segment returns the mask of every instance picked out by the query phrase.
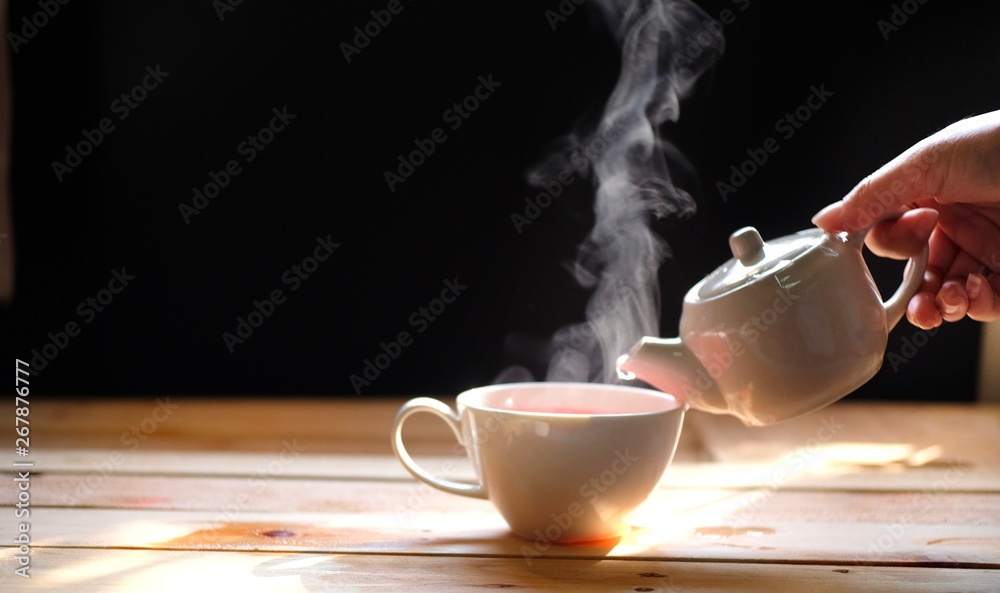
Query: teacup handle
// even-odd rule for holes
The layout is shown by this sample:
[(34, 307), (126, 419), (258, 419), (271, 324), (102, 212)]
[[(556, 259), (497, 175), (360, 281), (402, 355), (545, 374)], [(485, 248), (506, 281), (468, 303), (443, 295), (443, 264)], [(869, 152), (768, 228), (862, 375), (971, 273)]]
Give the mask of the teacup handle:
[[(919, 254), (909, 259), (908, 264), (905, 269), (903, 279), (900, 285), (891, 297), (883, 303), (886, 313), (887, 329), (891, 330), (904, 316), (909, 300), (917, 293), (922, 282), (928, 261), (929, 246), (925, 246)], [(857, 244), (860, 250), (871, 227), (870, 227), (850, 235), (848, 241)]]
[(450, 407), (436, 399), (425, 397), (419, 397), (407, 401), (397, 413), (394, 423), (392, 437), (393, 450), (402, 463), (413, 476), (431, 486), (450, 493), (476, 498), (487, 499), (486, 488), (480, 483), (457, 481), (435, 476), (418, 465), (411, 457), (403, 444), (402, 435), (402, 429), (406, 420), (414, 414), (422, 412), (429, 412), (443, 419), (455, 435), (459, 443), (463, 446), (461, 428), (461, 419)]

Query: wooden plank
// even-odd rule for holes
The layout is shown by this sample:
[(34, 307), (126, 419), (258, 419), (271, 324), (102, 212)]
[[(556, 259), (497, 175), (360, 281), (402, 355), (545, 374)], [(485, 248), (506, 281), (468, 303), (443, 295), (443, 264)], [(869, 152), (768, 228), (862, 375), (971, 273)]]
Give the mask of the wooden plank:
[[(105, 450), (39, 450), (32, 453), (35, 473), (73, 473), (82, 484), (100, 482), (110, 475), (198, 475), (267, 478), (354, 479), (412, 481), (412, 477), (394, 456), (388, 455), (337, 455), (313, 454), (297, 441), (290, 441), (268, 453), (173, 452), (119, 449)], [(668, 470), (664, 483), (676, 488), (758, 488), (762, 485), (785, 488), (853, 490), (926, 490), (944, 484), (952, 491), (1000, 491), (1000, 468), (928, 463), (923, 466), (911, 466), (891, 460), (883, 464), (857, 465), (855, 453), (848, 451), (839, 457), (834, 450), (794, 450), (771, 462), (694, 463), (677, 460)], [(420, 461), (430, 470), (453, 468), (455, 477), (467, 480), (475, 476), (465, 455), (421, 456)], [(13, 468), (0, 467), (0, 475), (13, 473)]]
[[(412, 553), (418, 544), (420, 553), (440, 553), (427, 533), (441, 534), (452, 543), (470, 539), (475, 553), (549, 553), (547, 544), (510, 538), (499, 515), (488, 502), (445, 494), (416, 483), (319, 481), (286, 479), (265, 481), (195, 477), (110, 477), (89, 494), (64, 494), (71, 476), (39, 476), (33, 486), (33, 512), (48, 522), (83, 524), (64, 533), (54, 529), (57, 545), (146, 546), (258, 549), (339, 549), (354, 551), (372, 549)], [(694, 559), (744, 559), (748, 554), (757, 561), (800, 561), (803, 555), (815, 562), (831, 557), (842, 561), (893, 561), (923, 557), (986, 564), (1000, 559), (1000, 495), (933, 491), (894, 493), (698, 490), (664, 488), (656, 493), (636, 519), (636, 536), (614, 546), (622, 554), (677, 556), (679, 550), (697, 550)], [(143, 526), (139, 539), (114, 533), (95, 540), (90, 524), (118, 524), (126, 535), (133, 521)], [(81, 514), (57, 513), (53, 519), (45, 505), (68, 503), (89, 508)], [(266, 532), (302, 533), (308, 534), (304, 540), (268, 537)], [(95, 507), (136, 509), (135, 513), (92, 513)], [(162, 514), (153, 510), (201, 511), (194, 514)], [(40, 539), (37, 525), (32, 531), (37, 545), (52, 545)], [(165, 530), (162, 537), (142, 540), (143, 536)], [(491, 549), (491, 541), (501, 544), (501, 551)], [(822, 538), (822, 548), (809, 543)], [(175, 531), (178, 520), (188, 525)], [(326, 527), (315, 529), (314, 519)], [(787, 537), (773, 537), (779, 531)]]
[(645, 561), (550, 559), (534, 559), (530, 564), (518, 558), (434, 557), (228, 552), (195, 553), (176, 551), (68, 549), (36, 549), (32, 554), (31, 580), (9, 575), (14, 558), (10, 549), (0, 550), (0, 587), (9, 592), (60, 591), (114, 593), (228, 590), (251, 593), (276, 592), (284, 593), (386, 589), (434, 593), (475, 589), (514, 589), (520, 591), (556, 591), (570, 589), (583, 592), (634, 591), (721, 593), (831, 592), (942, 593), (957, 591), (995, 591), (1000, 589), (1000, 571), (984, 569), (889, 567), (845, 565), (799, 565)]
[[(670, 496), (649, 501), (636, 516), (633, 531), (619, 540), (569, 546), (551, 544), (548, 539), (561, 530), (555, 519), (534, 541), (512, 536), (500, 516), (484, 501), (452, 497), (433, 504), (418, 491), (412, 491), (413, 499), (388, 496), (383, 503), (369, 506), (357, 499), (323, 512), (254, 512), (237, 507), (230, 512), (211, 511), (33, 508), (31, 528), (32, 547), (118, 547), (164, 549), (332, 552), (540, 557), (627, 558), (761, 562), (832, 563), (870, 563), (1000, 568), (1000, 529), (995, 498), (985, 500), (956, 495), (928, 501), (903, 495), (894, 499), (864, 494), (845, 505), (843, 518), (831, 507), (823, 514), (809, 514), (809, 509), (830, 501), (808, 500), (811, 494), (801, 493), (793, 506), (791, 498), (780, 492), (759, 501), (731, 497), (712, 500), (688, 500), (681, 504)], [(890, 512), (876, 510), (886, 504), (895, 505)], [(940, 504), (948, 510), (922, 512)], [(981, 507), (969, 509), (970, 501)]]
[[(310, 512), (375, 513), (400, 509), (405, 516), (416, 512), (445, 513), (449, 511), (496, 513), (488, 503), (438, 491), (416, 481), (384, 482), (298, 479), (288, 478), (228, 478), (193, 476), (111, 476), (89, 482), (80, 476), (51, 474), (31, 478), (31, 503), (33, 507), (77, 507), (108, 509), (147, 509), (215, 512), (217, 520), (226, 520), (241, 512)], [(920, 515), (913, 521), (926, 524), (975, 525), (992, 519), (1000, 523), (1000, 494), (941, 490), (879, 492), (776, 489), (767, 486), (748, 490), (676, 488), (664, 483), (648, 503), (657, 507), (663, 515), (681, 515), (704, 522), (759, 518), (765, 522), (824, 521), (892, 523), (905, 513)], [(13, 506), (19, 494), (13, 480), (0, 482), (0, 504)]]
[[(33, 447), (46, 449), (75, 448), (142, 451), (236, 451), (257, 452), (279, 450), (292, 440), (313, 453), (391, 454), (390, 433), (395, 414), (407, 399), (401, 398), (369, 399), (310, 399), (252, 398), (238, 400), (218, 398), (189, 398), (172, 396), (129, 400), (99, 401), (35, 400), (31, 408)], [(407, 442), (414, 452), (442, 455), (452, 453), (456, 445), (452, 433), (441, 420), (426, 413), (408, 419), (405, 432)], [(682, 434), (678, 449), (678, 458), (696, 460), (705, 458), (694, 440)], [(441, 398), (444, 402), (454, 405), (454, 398)], [(0, 427), (0, 437), (10, 430), (6, 427)]]
[[(390, 454), (389, 433), (393, 418), (405, 399), (304, 399), (248, 398), (243, 400), (179, 397), (153, 397), (139, 400), (99, 401), (40, 400), (32, 402), (31, 414), (33, 446), (48, 449), (63, 448), (225, 451), (278, 451), (285, 441), (295, 440), (312, 453)], [(884, 446), (868, 448), (877, 457), (893, 452), (891, 445), (910, 446), (910, 451), (901, 457), (901, 462), (951, 462), (966, 465), (1000, 467), (1000, 415), (999, 405), (923, 404), (852, 402), (849, 398), (815, 413), (768, 428), (745, 427), (733, 418), (694, 411), (689, 413), (678, 450), (678, 460), (769, 461), (802, 447), (865, 443)], [(447, 455), (454, 447), (451, 433), (436, 418), (419, 414), (407, 426), (408, 439), (416, 451)], [(0, 427), (0, 436), (10, 434), (11, 427)], [(837, 428), (828, 440), (831, 421)]]
[(1000, 467), (1000, 406), (994, 405), (846, 403), (842, 401), (827, 408), (794, 420), (768, 427), (747, 427), (732, 417), (693, 412), (688, 415), (684, 429), (694, 434), (713, 460), (732, 463), (746, 462), (761, 463), (777, 460), (804, 451), (820, 457), (832, 456), (858, 464), (884, 465), (891, 463), (903, 465), (949, 464), (980, 467)]
[[(283, 442), (296, 439), (313, 452), (390, 453), (389, 432), (396, 412), (405, 399), (290, 399), (257, 397), (237, 399), (161, 396), (118, 400), (84, 400), (36, 399), (31, 404), (32, 439), (35, 448), (101, 448), (105, 449), (266, 451), (280, 448)], [(442, 452), (450, 449), (453, 437), (447, 428), (431, 417), (417, 417), (407, 427), (413, 441)]]

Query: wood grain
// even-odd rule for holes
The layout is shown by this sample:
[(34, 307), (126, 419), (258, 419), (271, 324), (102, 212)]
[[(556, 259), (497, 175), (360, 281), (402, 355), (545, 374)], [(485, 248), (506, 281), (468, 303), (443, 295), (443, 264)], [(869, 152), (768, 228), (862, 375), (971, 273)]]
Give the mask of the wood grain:
[[(813, 563), (818, 562), (959, 566), (1000, 568), (1000, 525), (984, 523), (983, 518), (999, 516), (995, 497), (959, 496), (928, 502), (903, 495), (873, 499), (866, 495), (840, 496), (840, 515), (830, 499), (797, 492), (797, 496), (777, 493), (762, 503), (718, 494), (653, 500), (636, 516), (633, 531), (620, 540), (568, 546), (551, 545), (541, 532), (535, 542), (511, 536), (500, 515), (485, 501), (423, 498), (419, 490), (401, 490), (396, 495), (374, 493), (371, 505), (354, 496), (335, 502), (324, 512), (291, 511), (259, 512), (239, 504), (210, 511), (152, 510), (138, 503), (135, 509), (35, 508), (31, 541), (38, 547), (117, 547), (159, 549), (290, 551), (538, 557), (629, 557), (686, 560), (712, 560)], [(812, 508), (826, 508), (826, 513), (809, 516)], [(922, 512), (938, 505), (942, 510)]]
[[(949, 568), (880, 567), (829, 564), (803, 565), (652, 561), (640, 560), (536, 559), (530, 563), (502, 558), (334, 554), (229, 552), (195, 553), (180, 551), (67, 549), (40, 549), (35, 556), (34, 579), (22, 579), (0, 573), (0, 587), (9, 592), (147, 593), (218, 590), (293, 593), (341, 592), (383, 590), (436, 593), (454, 591), (483, 590), (614, 592), (651, 591), (662, 593), (730, 593), (735, 590), (751, 593), (809, 592), (814, 593), (857, 592), (951, 593), (957, 591), (996, 591), (1000, 586), (1000, 574), (993, 570)], [(0, 551), (0, 565), (10, 566), (10, 551)]]
[[(840, 403), (811, 415), (769, 428), (747, 428), (730, 418), (690, 412), (675, 462), (633, 522), (634, 529), (621, 539), (570, 546), (514, 537), (490, 502), (449, 495), (416, 482), (391, 454), (387, 432), (402, 401), (248, 400), (237, 405), (228, 400), (171, 399), (159, 402), (147, 401), (89, 403), (46, 401), (32, 405), (31, 549), (33, 580), (14, 577), (16, 546), (0, 541), (0, 588), (6, 591), (147, 591), (218, 588), (252, 591), (322, 591), (385, 587), (440, 591), (474, 588), (607, 591), (1000, 591), (1000, 407)], [(470, 480), (475, 473), (445, 425), (433, 417), (418, 417), (407, 427), (406, 440), (424, 466)], [(0, 467), (0, 504), (8, 515), (19, 494), (12, 469)]]
[[(32, 506), (95, 509), (172, 510), (217, 512), (221, 514), (232, 508), (250, 512), (306, 512), (377, 513), (400, 506), (412, 512), (445, 513), (449, 511), (496, 513), (488, 503), (439, 491), (414, 480), (387, 481), (302, 479), (285, 477), (145, 476), (110, 475), (103, 479), (90, 481), (75, 474), (46, 474), (33, 477)], [(663, 483), (646, 504), (658, 514), (691, 520), (694, 515), (705, 521), (726, 522), (738, 517), (787, 522), (893, 523), (905, 514), (913, 515), (911, 523), (970, 525), (982, 523), (984, 518), (1000, 517), (1000, 498), (992, 492), (970, 492), (948, 488), (917, 490), (862, 491), (819, 489), (746, 488), (742, 489), (678, 488)], [(18, 494), (12, 479), (0, 483), (0, 504), (13, 506)]]
[[(390, 455), (356, 454), (313, 454), (294, 439), (266, 453), (235, 452), (151, 451), (143, 449), (80, 450), (43, 449), (32, 451), (36, 472), (75, 474), (82, 483), (96, 483), (111, 475), (222, 476), (266, 479), (274, 477), (328, 479), (413, 480), (396, 458)], [(886, 490), (926, 490), (945, 482), (951, 491), (1000, 491), (1000, 467), (968, 465), (962, 462), (933, 463), (917, 466), (885, 459), (860, 463), (854, 450), (841, 452), (835, 447), (830, 449), (791, 451), (769, 462), (745, 462), (706, 463), (674, 460), (662, 482), (674, 488), (758, 488), (764, 485), (789, 489)], [(454, 478), (471, 479), (475, 476), (466, 456), (462, 454), (417, 456), (427, 469), (454, 468)]]
[[(321, 399), (249, 399), (242, 401), (168, 397), (113, 402), (53, 400), (38, 400), (32, 404), (32, 434), (35, 445), (46, 449), (65, 448), (191, 451), (242, 451), (263, 452), (280, 450), (286, 442), (296, 441), (311, 453), (390, 454), (389, 435), (395, 413), (405, 400), (397, 398), (367, 400)], [(910, 446), (909, 455), (936, 447), (935, 458), (972, 465), (1000, 467), (1000, 405), (934, 405), (854, 403), (847, 399), (814, 413), (769, 428), (746, 427), (733, 418), (692, 411), (687, 414), (677, 457), (679, 461), (769, 461), (799, 449), (843, 443)], [(449, 430), (436, 418), (422, 414), (407, 423), (407, 441), (416, 452), (441, 455), (453, 452), (455, 443)], [(10, 426), (0, 427), (0, 435), (12, 434)], [(881, 454), (893, 452), (886, 446)], [(454, 398), (442, 398), (452, 404)]]

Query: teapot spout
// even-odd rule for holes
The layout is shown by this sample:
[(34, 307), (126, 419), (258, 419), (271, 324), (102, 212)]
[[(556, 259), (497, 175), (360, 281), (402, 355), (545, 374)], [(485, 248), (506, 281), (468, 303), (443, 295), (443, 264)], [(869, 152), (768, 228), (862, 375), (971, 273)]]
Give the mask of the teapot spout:
[(629, 351), (617, 359), (617, 370), (620, 377), (627, 380), (639, 379), (666, 393), (670, 394), (693, 408), (716, 413), (728, 412), (729, 408), (717, 384), (695, 355), (683, 344), (680, 338), (668, 338), (642, 337)]

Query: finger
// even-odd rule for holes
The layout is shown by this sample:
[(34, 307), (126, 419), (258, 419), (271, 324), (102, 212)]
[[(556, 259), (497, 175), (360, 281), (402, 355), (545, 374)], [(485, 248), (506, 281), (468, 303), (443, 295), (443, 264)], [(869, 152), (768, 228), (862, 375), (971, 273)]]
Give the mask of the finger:
[(925, 271), (923, 281), (919, 290), (921, 292), (927, 292), (936, 295), (940, 290), (943, 284), (944, 278), (941, 272), (938, 270), (928, 267)]
[(996, 188), (1000, 178), (1000, 173), (995, 164), (1000, 158), (1000, 110), (959, 121), (917, 143), (864, 179), (844, 199), (821, 210), (813, 219), (814, 224), (830, 232), (860, 230), (889, 214), (900, 211), (908, 204), (932, 198), (939, 203), (950, 204), (959, 202), (988, 204), (996, 202)]
[(939, 310), (944, 321), (953, 322), (964, 318), (968, 310), (969, 304), (969, 300), (965, 288), (965, 281), (957, 279), (950, 279), (945, 281), (941, 289), (937, 294), (935, 298), (935, 304)]
[(958, 251), (947, 269), (942, 271), (935, 301), (944, 321), (952, 322), (957, 321), (965, 317), (969, 304), (969, 298), (965, 288), (968, 275), (982, 269), (982, 264), (966, 252)]
[(906, 315), (910, 323), (922, 329), (932, 329), (941, 325), (943, 320), (940, 312), (935, 303), (935, 294), (928, 292), (920, 292), (912, 298), (908, 304)]
[(935, 169), (931, 164), (935, 159), (928, 159), (928, 155), (936, 156), (936, 150), (926, 143), (919, 143), (895, 158), (864, 179), (839, 202), (827, 206), (813, 217), (812, 222), (825, 230), (832, 232), (843, 230), (852, 231), (867, 228), (879, 220), (905, 209), (906, 205), (935, 194), (934, 188), (929, 188), (928, 181)]
[[(919, 291), (925, 293), (929, 293), (933, 299), (936, 294), (941, 290), (945, 279), (945, 272), (937, 267), (928, 263), (925, 269)], [(952, 261), (948, 260), (947, 265), (950, 267)], [(935, 252), (931, 251), (932, 255)]]
[(891, 194), (887, 204), (880, 203), (877, 198), (872, 198), (873, 190), (868, 189), (871, 183), (871, 176), (853, 189), (849, 196), (840, 201), (829, 205), (813, 216), (811, 223), (829, 232), (847, 231), (852, 232), (867, 228), (877, 221), (881, 219), (903, 210), (903, 206)]
[[(939, 275), (942, 280), (949, 278), (952, 269), (956, 259), (961, 252), (948, 235), (937, 226), (932, 233), (928, 241), (929, 249), (928, 263), (927, 265), (928, 269), (933, 270)], [(974, 271), (974, 268), (967, 271)]]
[(866, 243), (873, 253), (881, 257), (887, 257), (897, 259), (903, 259), (914, 256), (926, 246), (938, 220), (938, 211), (927, 208), (917, 208), (904, 213), (896, 220), (882, 220), (874, 226), (866, 239)]
[(929, 186), (936, 186), (936, 191), (928, 191), (941, 204), (966, 203), (992, 204), (996, 202), (996, 189), (1000, 181), (1000, 170), (996, 167), (1000, 154), (1000, 109), (955, 122), (923, 142), (928, 145), (928, 156), (938, 156), (943, 158), (933, 164), (929, 173), (930, 181)]
[(1000, 318), (1000, 300), (995, 289), (982, 274), (977, 272), (969, 275), (966, 284), (966, 291), (969, 301), (967, 314), (972, 319), (983, 322), (988, 322)]
[[(994, 271), (1000, 269), (1000, 211), (959, 205), (943, 208), (939, 216), (938, 225), (942, 232), (956, 248), (967, 253)], [(975, 267), (965, 273), (975, 271)]]
[[(982, 272), (984, 267), (980, 261), (963, 251), (959, 251), (946, 270), (934, 270), (940, 274), (942, 282), (956, 281), (964, 285), (969, 274), (976, 272)], [(939, 286), (938, 290), (942, 289)]]

